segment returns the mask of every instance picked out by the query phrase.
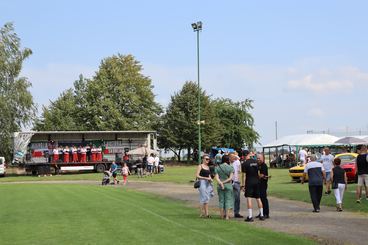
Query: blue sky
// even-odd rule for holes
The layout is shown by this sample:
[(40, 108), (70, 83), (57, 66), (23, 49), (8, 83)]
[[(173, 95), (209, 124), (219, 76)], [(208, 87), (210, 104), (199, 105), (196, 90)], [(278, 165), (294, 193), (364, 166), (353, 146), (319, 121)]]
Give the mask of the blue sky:
[(254, 99), (254, 113), (256, 128), (261, 136), (261, 144), (275, 139), (274, 122), (278, 120), (279, 136), (305, 132), (311, 129), (318, 130), (345, 131), (368, 130), (368, 116), (365, 112), (365, 100), (368, 89), (368, 35), (366, 30), (368, 2), (364, 1), (193, 1), (68, 1), (30, 1), (2, 0), (0, 4), (0, 25), (10, 21), (15, 23), (16, 31), (22, 40), (22, 46), (33, 49), (33, 55), (25, 62), (23, 74), (33, 83), (32, 92), (37, 103), (41, 105), (57, 98), (61, 91), (70, 87), (80, 73), (90, 78), (98, 68), (101, 59), (118, 53), (132, 54), (142, 63), (145, 74), (151, 77), (157, 101), (163, 105), (167, 104), (172, 94), (187, 80), (196, 80), (196, 36), (189, 24), (199, 20), (203, 21), (203, 30), (200, 35), (201, 75), (201, 86), (214, 97), (226, 97), (238, 100), (249, 98)]

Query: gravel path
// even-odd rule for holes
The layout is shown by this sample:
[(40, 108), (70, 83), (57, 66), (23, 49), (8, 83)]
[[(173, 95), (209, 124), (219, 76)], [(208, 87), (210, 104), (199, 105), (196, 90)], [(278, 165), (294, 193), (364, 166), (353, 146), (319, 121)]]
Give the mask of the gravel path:
[[(271, 218), (264, 221), (260, 221), (256, 220), (252, 225), (286, 233), (305, 236), (313, 239), (317, 241), (321, 244), (368, 244), (368, 236), (367, 232), (368, 222), (368, 215), (364, 213), (357, 213), (344, 211), (339, 213), (335, 211), (335, 208), (322, 206), (320, 213), (312, 213), (312, 205), (307, 203), (282, 199), (273, 197), (269, 197)], [(166, 197), (171, 199), (184, 201), (188, 205), (198, 208), (198, 192), (190, 185), (182, 185), (170, 183), (149, 182), (132, 180), (124, 187), (120, 184), (119, 187), (132, 189), (151, 193)], [(99, 185), (100, 181), (26, 181), (24, 182), (9, 182), (0, 184), (52, 184), (62, 183), (77, 184), (84, 184)], [(217, 216), (217, 196), (215, 196), (210, 203), (210, 211), (213, 216)], [(246, 207), (244, 196), (241, 200), (241, 214), (246, 215)], [(243, 219), (236, 219), (240, 222), (244, 222)], [(256, 207), (254, 213), (258, 212)], [(360, 205), (367, 205), (364, 202)]]
[[(269, 197), (271, 218), (264, 221), (260, 221), (256, 220), (252, 225), (286, 233), (305, 236), (313, 239), (322, 244), (351, 244), (364, 245), (368, 244), (368, 237), (367, 233), (368, 221), (368, 215), (344, 211), (339, 213), (332, 207), (321, 207), (321, 213), (312, 213), (312, 205), (307, 203), (282, 199), (273, 197)], [(173, 199), (183, 201), (194, 207), (198, 207), (198, 192), (192, 186), (186, 185), (179, 185), (170, 183), (140, 182), (130, 182), (127, 187), (141, 191), (153, 193)], [(217, 195), (210, 202), (211, 213), (217, 216)], [(245, 197), (241, 198), (241, 215), (247, 216), (246, 208)], [(257, 207), (253, 212), (257, 214)], [(244, 222), (242, 218), (237, 220)], [(253, 206), (256, 207), (255, 201)]]

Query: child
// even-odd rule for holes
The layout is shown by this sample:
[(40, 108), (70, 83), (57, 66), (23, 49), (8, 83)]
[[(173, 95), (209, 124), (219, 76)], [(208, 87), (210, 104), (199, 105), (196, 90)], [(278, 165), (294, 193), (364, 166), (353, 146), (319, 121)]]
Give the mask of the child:
[(341, 161), (341, 159), (335, 157), (334, 162), (335, 167), (333, 168), (331, 172), (332, 188), (333, 189), (336, 200), (336, 205), (337, 211), (341, 212), (342, 210), (342, 203), (344, 191), (347, 189), (347, 176), (345, 170), (340, 167)]
[(125, 185), (127, 181), (127, 178), (130, 173), (129, 169), (126, 163), (124, 163), (124, 165), (122, 169), (123, 183), (123, 185)]

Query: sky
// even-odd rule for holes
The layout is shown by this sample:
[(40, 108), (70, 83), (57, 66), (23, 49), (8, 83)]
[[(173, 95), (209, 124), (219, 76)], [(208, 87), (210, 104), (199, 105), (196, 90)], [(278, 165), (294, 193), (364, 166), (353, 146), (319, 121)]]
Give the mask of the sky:
[(71, 87), (80, 74), (91, 78), (97, 70), (102, 59), (117, 54), (132, 54), (143, 66), (143, 73), (151, 78), (157, 102), (165, 106), (169, 103), (171, 95), (178, 91), (185, 81), (197, 81), (196, 33), (192, 31), (191, 22), (203, 21), (203, 29), (200, 33), (200, 86), (214, 98), (230, 98), (237, 101), (249, 98), (254, 100), (253, 115), (255, 119), (255, 127), (261, 136), (260, 143), (265, 144), (276, 138), (275, 122), (277, 121), (278, 137), (294, 134), (302, 134), (310, 130), (349, 133), (361, 130), (368, 133), (368, 115), (365, 108), (368, 89), (368, 33), (366, 29), (368, 1), (313, 0), (287, 1), (239, 1), (165, 1), (155, 0), (115, 1), (111, 0), (99, 1), (79, 1), (1, 0), (0, 5), (0, 25), (10, 22), (14, 23), (16, 32), (22, 41), (22, 46), (31, 48), (33, 53), (24, 64), (22, 75), (27, 77), (32, 84), (31, 92), (40, 109), (58, 97), (62, 91)]

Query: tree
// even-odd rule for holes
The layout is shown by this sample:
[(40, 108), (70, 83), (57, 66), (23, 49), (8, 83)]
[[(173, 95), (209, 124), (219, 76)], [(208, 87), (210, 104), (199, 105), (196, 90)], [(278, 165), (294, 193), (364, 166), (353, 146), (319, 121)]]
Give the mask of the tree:
[(223, 146), (239, 149), (246, 145), (251, 148), (255, 142), (256, 143), (259, 137), (258, 133), (254, 129), (254, 120), (252, 116), (249, 111), (254, 108), (252, 105), (253, 101), (248, 99), (238, 102), (234, 102), (230, 99), (225, 99), (223, 98), (212, 101), (212, 106), (216, 108), (216, 113), (217, 117), (221, 120), (219, 131), (221, 135), (220, 140), (221, 138), (220, 145)]
[(72, 89), (65, 90), (56, 101), (51, 103), (50, 107), (43, 107), (43, 119), (38, 119), (35, 124), (35, 130), (48, 130), (55, 131), (79, 130), (84, 129), (78, 123), (76, 119), (77, 114), (77, 110), (75, 106), (76, 104), (76, 100), (73, 93)]
[[(103, 60), (95, 76), (91, 79), (85, 79), (81, 75), (79, 80), (75, 81), (73, 89), (65, 92), (53, 103), (48, 108), (44, 109), (43, 119), (39, 120), (38, 127), (44, 130), (71, 130), (75, 129), (86, 130), (148, 130), (152, 129), (156, 122), (161, 111), (161, 106), (154, 101), (155, 97), (152, 91), (152, 86), (150, 78), (142, 75), (142, 67), (138, 61), (136, 61), (132, 55), (122, 55), (118, 54)], [(60, 117), (64, 115), (70, 116), (70, 123), (66, 124)], [(68, 109), (65, 105), (71, 106)]]
[(28, 126), (34, 118), (36, 110), (32, 95), (29, 91), (31, 84), (26, 77), (19, 77), (24, 60), (32, 54), (31, 50), (27, 48), (21, 49), (20, 39), (14, 31), (13, 23), (6, 23), (0, 30), (0, 109), (1, 113), (0, 120), (0, 145), (0, 155), (5, 156), (7, 160), (11, 160), (11, 152), (12, 144), (11, 139), (13, 132), (19, 131), (23, 127)]
[[(198, 86), (193, 82), (190, 81), (185, 83), (180, 91), (171, 97), (171, 101), (168, 106), (165, 114), (161, 118), (159, 127), (157, 127), (158, 135), (158, 143), (160, 147), (173, 151), (180, 162), (181, 158), (181, 152), (184, 148), (188, 150), (188, 157), (190, 154), (191, 149), (198, 149), (198, 97)], [(200, 93), (201, 105), (201, 120), (205, 123), (201, 125), (202, 135), (202, 142), (203, 148), (210, 147), (213, 143), (217, 143), (219, 139), (217, 131), (218, 123), (214, 109), (211, 105), (210, 98), (202, 89)]]

